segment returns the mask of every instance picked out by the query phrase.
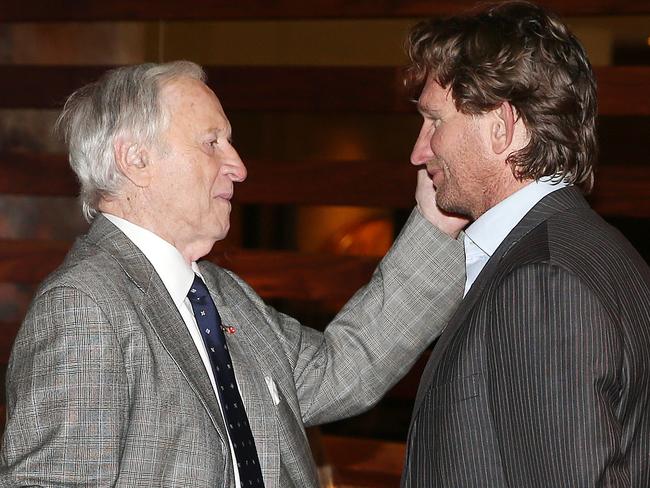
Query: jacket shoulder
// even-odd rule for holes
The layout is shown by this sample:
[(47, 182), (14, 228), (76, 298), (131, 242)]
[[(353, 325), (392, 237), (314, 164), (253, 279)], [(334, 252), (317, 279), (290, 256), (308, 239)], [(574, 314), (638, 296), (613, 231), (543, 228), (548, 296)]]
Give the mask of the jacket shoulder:
[(621, 307), (636, 308), (643, 302), (650, 303), (650, 269), (645, 261), (622, 234), (590, 208), (571, 208), (557, 213), (538, 225), (511, 247), (500, 263), (500, 276), (504, 278), (510, 273), (523, 266), (539, 264), (555, 267), (575, 277), (595, 294), (613, 315), (619, 315)]
[(89, 296), (99, 302), (104, 297), (114, 297), (126, 293), (130, 280), (115, 258), (95, 244), (89, 242), (83, 237), (79, 237), (60, 266), (49, 275), (39, 286), (34, 296), (34, 300), (51, 290), (60, 287), (71, 288)]

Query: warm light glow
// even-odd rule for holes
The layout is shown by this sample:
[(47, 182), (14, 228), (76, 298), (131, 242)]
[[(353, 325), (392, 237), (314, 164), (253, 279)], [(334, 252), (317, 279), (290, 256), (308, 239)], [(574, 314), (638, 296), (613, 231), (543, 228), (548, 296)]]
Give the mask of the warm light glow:
[(647, 44), (650, 48), (650, 35), (647, 39)]
[(331, 236), (329, 240), (325, 242), (324, 250), (338, 254), (365, 256), (373, 256), (382, 257), (388, 250), (392, 244), (394, 231), (392, 221), (387, 218), (374, 218), (358, 222), (352, 225), (348, 225)]

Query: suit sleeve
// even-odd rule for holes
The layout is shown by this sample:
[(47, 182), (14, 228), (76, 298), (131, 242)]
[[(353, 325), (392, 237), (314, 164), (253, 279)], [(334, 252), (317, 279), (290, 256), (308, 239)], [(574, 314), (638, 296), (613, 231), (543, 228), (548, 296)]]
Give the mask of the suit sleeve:
[[(369, 283), (357, 292), (322, 333), (309, 328), (288, 326), (298, 334), (292, 344), (297, 345), (289, 354), (295, 355), (293, 372), (303, 423), (310, 425), (331, 421), (359, 413), (375, 404), (385, 392), (407, 372), (420, 354), (440, 333), (461, 299), (464, 280), (464, 256), (461, 242), (451, 239), (433, 226), (414, 210), (399, 238), (375, 271)], [(289, 324), (284, 317), (283, 328)]]
[(35, 300), (16, 340), (8, 369), (7, 392), (8, 417), (2, 450), (0, 479), (4, 486), (114, 486), (121, 453), (120, 441), (123, 437), (128, 414), (128, 390), (120, 347), (104, 314), (92, 299), (75, 289), (67, 287), (58, 287), (47, 291)]
[(532, 264), (514, 270), (499, 287), (488, 311), (486, 320), (491, 324), (487, 329), (487, 394), (508, 485), (535, 488), (567, 486), (578, 488), (601, 486), (629, 486), (629, 477), (611, 461), (617, 457), (621, 431), (616, 416), (616, 405), (619, 399), (622, 379), (619, 375), (623, 355), (621, 340), (610, 317), (593, 291), (576, 276), (558, 267), (546, 264)]

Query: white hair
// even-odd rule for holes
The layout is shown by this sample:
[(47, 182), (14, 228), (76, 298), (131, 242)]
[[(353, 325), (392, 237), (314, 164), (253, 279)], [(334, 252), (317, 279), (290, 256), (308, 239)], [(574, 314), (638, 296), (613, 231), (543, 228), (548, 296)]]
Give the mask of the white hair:
[(108, 71), (100, 79), (77, 90), (68, 98), (56, 123), (56, 128), (62, 132), (68, 148), (70, 164), (80, 183), (80, 198), (84, 217), (90, 222), (98, 212), (97, 207), (102, 198), (116, 195), (125, 180), (115, 162), (114, 141), (118, 137), (126, 135), (150, 146), (158, 144), (158, 138), (167, 123), (165, 113), (160, 103), (160, 91), (164, 83), (179, 77), (187, 77), (206, 82), (206, 74), (200, 66), (188, 61), (176, 61), (162, 64), (149, 63), (122, 67)]

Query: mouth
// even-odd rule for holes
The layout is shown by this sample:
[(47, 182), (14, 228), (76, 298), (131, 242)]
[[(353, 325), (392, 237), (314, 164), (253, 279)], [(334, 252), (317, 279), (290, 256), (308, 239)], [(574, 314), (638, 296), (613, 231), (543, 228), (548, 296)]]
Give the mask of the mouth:
[(223, 192), (216, 195), (215, 198), (218, 198), (229, 201), (233, 198), (233, 191), (226, 191), (228, 192)]
[(440, 183), (444, 180), (444, 173), (442, 168), (438, 166), (426, 165), (427, 172), (431, 178), (434, 185), (437, 188)]
[(432, 177), (436, 175), (437, 174), (442, 173), (442, 168), (438, 166), (430, 165), (426, 165), (426, 169), (428, 174)]

